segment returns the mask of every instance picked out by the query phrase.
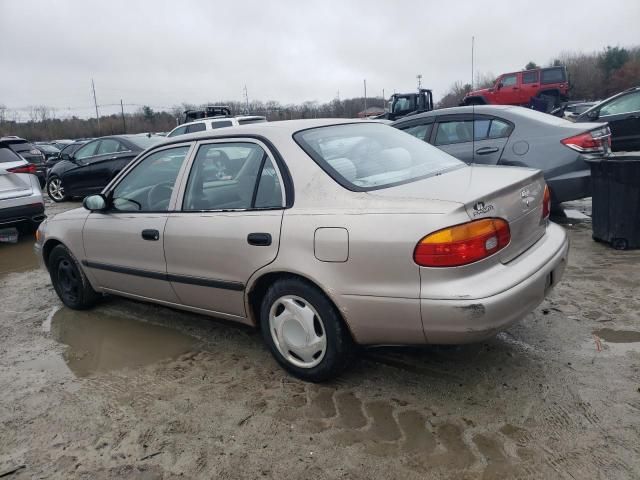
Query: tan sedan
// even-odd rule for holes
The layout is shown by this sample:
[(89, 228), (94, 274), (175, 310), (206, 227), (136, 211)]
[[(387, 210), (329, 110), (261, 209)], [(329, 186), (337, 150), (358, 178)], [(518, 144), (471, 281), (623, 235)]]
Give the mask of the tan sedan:
[(346, 366), (356, 344), (452, 344), (485, 340), (532, 311), (561, 277), (569, 254), (565, 230), (548, 221), (550, 198), (540, 171), (513, 167), (469, 166), (408, 134), (380, 123), (331, 120), (306, 120), (249, 125), (177, 137), (144, 152), (108, 184), (102, 194), (87, 197), (82, 208), (59, 214), (41, 225), (36, 246), (60, 298), (70, 309), (90, 308), (102, 293), (120, 295), (258, 326), (277, 361), (292, 374), (314, 382), (330, 378)]

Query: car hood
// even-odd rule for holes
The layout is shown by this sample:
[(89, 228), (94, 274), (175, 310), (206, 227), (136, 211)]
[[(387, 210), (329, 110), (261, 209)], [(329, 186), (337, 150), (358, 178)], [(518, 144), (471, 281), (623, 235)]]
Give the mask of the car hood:
[(470, 96), (481, 95), (485, 94), (490, 93), (491, 89), (487, 88), (483, 89), (480, 89), (472, 91), (466, 94), (465, 96)]
[(80, 220), (84, 219), (91, 213), (83, 207), (78, 208), (59, 213), (48, 219), (48, 221), (57, 221)]

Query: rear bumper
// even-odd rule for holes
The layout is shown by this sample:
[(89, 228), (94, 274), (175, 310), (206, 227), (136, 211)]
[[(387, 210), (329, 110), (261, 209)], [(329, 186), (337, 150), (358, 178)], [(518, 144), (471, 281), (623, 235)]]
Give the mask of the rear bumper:
[(45, 218), (44, 211), (44, 204), (40, 203), (35, 203), (27, 205), (2, 208), (0, 206), (0, 226), (20, 225), (19, 224), (29, 223), (35, 226), (42, 222)]
[[(446, 299), (421, 299), (421, 311), (425, 335), (429, 344), (451, 344), (470, 343), (484, 340), (505, 329), (531, 312), (542, 302), (546, 295), (562, 278), (568, 259), (569, 242), (566, 234), (562, 228), (554, 224), (550, 224), (544, 236), (526, 252), (505, 266), (507, 270), (500, 277), (505, 279), (504, 290), (497, 294), (482, 298)], [(528, 272), (525, 280), (513, 285), (509, 280), (520, 275)]]
[(546, 179), (552, 195), (552, 199), (555, 204), (585, 198), (591, 196), (591, 178), (590, 169), (586, 169), (568, 173), (552, 178)]

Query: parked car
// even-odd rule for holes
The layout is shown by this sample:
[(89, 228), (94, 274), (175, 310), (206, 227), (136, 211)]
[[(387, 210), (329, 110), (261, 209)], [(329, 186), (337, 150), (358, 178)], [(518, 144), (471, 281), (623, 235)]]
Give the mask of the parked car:
[(46, 163), (50, 158), (54, 158), (59, 156), (60, 150), (54, 146), (50, 144), (42, 144), (38, 143), (34, 146), (45, 156), (45, 172), (46, 170)]
[[(187, 135), (168, 140), (146, 151), (120, 173), (100, 194), (86, 197), (83, 208), (60, 213), (40, 226), (36, 249), (49, 271), (54, 288), (66, 306), (74, 309), (89, 308), (101, 293), (113, 293), (261, 327), (264, 339), (278, 362), (293, 374), (312, 382), (330, 378), (346, 366), (356, 344), (453, 344), (488, 339), (533, 310), (563, 275), (569, 248), (565, 230), (548, 221), (550, 199), (540, 170), (468, 165), (418, 139), (378, 122), (333, 119), (274, 122)], [(217, 179), (212, 163), (221, 152), (239, 165), (233, 178)]]
[(0, 140), (0, 229), (7, 227), (17, 227), (27, 231), (34, 231), (44, 219), (44, 204), (38, 179), (35, 175), (36, 167), (15, 153), (6, 142)]
[(33, 144), (22, 138), (14, 136), (4, 137), (0, 138), (0, 142), (2, 142), (27, 161), (36, 167), (35, 174), (38, 178), (41, 185), (44, 185), (46, 173), (44, 165), (45, 159), (45, 155)]
[(75, 152), (68, 154), (61, 152), (61, 159), (52, 166), (47, 175), (46, 191), (50, 198), (56, 202), (60, 202), (75, 196), (83, 197), (100, 191), (133, 159), (142, 151), (160, 142), (165, 138), (144, 134), (137, 135), (123, 135), (102, 137), (88, 142), (78, 148)]
[(465, 95), (462, 104), (467, 105), (497, 104), (504, 105), (531, 106), (533, 99), (541, 100), (547, 103), (546, 112), (557, 106), (567, 99), (569, 86), (565, 67), (557, 66), (502, 74), (497, 78), (493, 87), (471, 91)]
[(612, 150), (617, 151), (640, 151), (640, 86), (624, 91), (605, 100), (576, 117), (575, 121), (579, 123), (596, 121), (607, 122), (611, 131)]
[(49, 143), (53, 146), (61, 150), (65, 148), (67, 146), (74, 143), (74, 140), (62, 139), (60, 140), (55, 140)]
[(69, 160), (75, 151), (88, 141), (83, 140), (79, 140), (81, 141), (76, 141), (70, 144), (66, 144), (58, 154), (50, 157), (46, 159), (45, 164), (45, 173), (46, 171), (45, 181), (48, 177), (49, 172), (52, 167), (61, 160)]
[(521, 107), (480, 105), (473, 107), (457, 107), (437, 110), (394, 122), (393, 126), (413, 135), (470, 164), (504, 165), (534, 168), (542, 170), (551, 191), (552, 201), (555, 209), (559, 203), (590, 196), (590, 166), (584, 161), (592, 156), (603, 155), (609, 152), (610, 131), (604, 123), (577, 124), (554, 116)]
[(165, 136), (172, 137), (184, 134), (227, 127), (256, 123), (263, 123), (268, 121), (265, 116), (237, 116), (235, 117), (229, 117), (209, 118), (195, 121), (183, 124), (175, 128)]

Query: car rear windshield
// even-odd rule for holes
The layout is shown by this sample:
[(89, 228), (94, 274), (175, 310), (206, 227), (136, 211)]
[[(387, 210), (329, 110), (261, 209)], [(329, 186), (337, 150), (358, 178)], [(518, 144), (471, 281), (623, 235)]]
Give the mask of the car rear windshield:
[(296, 133), (294, 139), (312, 159), (336, 181), (347, 189), (358, 191), (365, 191), (389, 187), (418, 180), (464, 166), (465, 164), (446, 153), (404, 132), (389, 126), (377, 123), (360, 123), (335, 125), (304, 130)]
[(30, 143), (26, 142), (12, 142), (11, 144), (11, 148), (16, 152), (28, 152), (28, 151), (33, 149), (34, 148)]
[(10, 149), (5, 147), (0, 147), (0, 163), (13, 162), (21, 160), (21, 158), (15, 153)]

